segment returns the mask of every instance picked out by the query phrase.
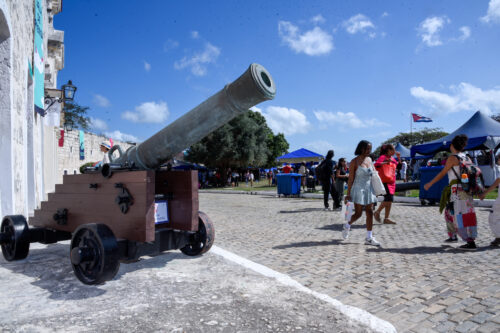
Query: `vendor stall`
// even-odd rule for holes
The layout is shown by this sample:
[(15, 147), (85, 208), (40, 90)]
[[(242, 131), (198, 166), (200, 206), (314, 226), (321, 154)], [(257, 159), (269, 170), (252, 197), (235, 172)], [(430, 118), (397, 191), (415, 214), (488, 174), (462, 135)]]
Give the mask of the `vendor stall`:
[[(492, 150), (490, 166), (491, 170), (483, 171), (484, 175), (489, 175), (488, 179), (484, 179), (486, 185), (491, 185), (495, 178), (499, 177), (495, 168), (494, 153), (500, 144), (500, 123), (494, 120), (484, 113), (477, 111), (466, 123), (450, 134), (439, 139), (435, 140), (411, 147), (411, 155), (414, 156), (418, 153), (425, 155), (433, 155), (441, 151), (448, 151), (452, 140), (456, 136), (460, 134), (464, 134), (468, 136), (468, 143), (465, 149), (466, 151), (479, 150)], [(487, 167), (481, 166), (482, 170)]]
[(277, 158), (278, 161), (282, 163), (300, 163), (304, 161), (307, 162), (311, 161), (315, 162), (319, 162), (325, 158), (323, 156), (319, 154), (303, 148), (297, 150), (281, 156)]

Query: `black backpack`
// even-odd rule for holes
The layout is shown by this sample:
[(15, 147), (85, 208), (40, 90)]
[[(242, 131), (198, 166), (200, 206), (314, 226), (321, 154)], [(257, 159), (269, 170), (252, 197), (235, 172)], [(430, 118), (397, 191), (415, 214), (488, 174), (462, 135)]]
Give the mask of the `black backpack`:
[(315, 172), (317, 177), (317, 178), (322, 179), (328, 178), (329, 176), (326, 163), (326, 160), (323, 160), (316, 168)]

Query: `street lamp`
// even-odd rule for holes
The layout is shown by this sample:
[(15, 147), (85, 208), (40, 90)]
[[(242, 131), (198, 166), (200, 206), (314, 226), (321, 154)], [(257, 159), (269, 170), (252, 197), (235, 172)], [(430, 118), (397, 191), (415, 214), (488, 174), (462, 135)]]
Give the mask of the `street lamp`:
[(66, 131), (72, 131), (74, 126), (74, 124), (72, 120), (66, 120), (64, 124), (63, 125), (63, 129)]
[(62, 85), (61, 89), (62, 87), (64, 101), (73, 101), (75, 92), (76, 92), (77, 88), (77, 87), (73, 85), (71, 80), (68, 80), (68, 83), (63, 85)]
[(41, 116), (45, 116), (52, 105), (56, 103), (56, 102), (61, 103), (68, 101), (73, 101), (75, 92), (76, 92), (77, 88), (77, 87), (73, 85), (71, 80), (69, 80), (67, 84), (62, 85), (61, 89), (51, 89), (51, 91), (55, 91), (59, 93), (59, 96), (63, 95), (61, 96), (63, 97), (57, 97), (51, 96), (46, 92), (45, 99), (44, 99), (46, 106), (48, 103), (48, 105), (44, 110), (44, 114)]

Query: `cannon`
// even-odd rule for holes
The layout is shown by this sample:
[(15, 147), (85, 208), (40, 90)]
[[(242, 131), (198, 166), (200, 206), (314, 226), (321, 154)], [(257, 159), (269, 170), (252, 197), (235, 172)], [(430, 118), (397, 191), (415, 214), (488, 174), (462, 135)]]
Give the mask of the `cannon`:
[(108, 153), (111, 162), (78, 175), (63, 175), (63, 184), (57, 184), (54, 192), (48, 194), (48, 200), (42, 202), (29, 221), (22, 215), (5, 216), (2, 220), (0, 231), (0, 242), (4, 258), (8, 261), (20, 260), (27, 257), (31, 243), (36, 242), (47, 244), (70, 239), (69, 257), (75, 275), (82, 283), (91, 285), (104, 283), (114, 278), (121, 262), (127, 263), (146, 255), (154, 255), (168, 250), (179, 249), (188, 256), (196, 256), (207, 252), (213, 244), (215, 235), (213, 223), (208, 216), (199, 210), (197, 171), (180, 171), (163, 168), (162, 164), (251, 107), (261, 102), (273, 99), (277, 90), (269, 72), (263, 66), (254, 63), (237, 79), (190, 111), (143, 142), (124, 151), (118, 146), (114, 146)]

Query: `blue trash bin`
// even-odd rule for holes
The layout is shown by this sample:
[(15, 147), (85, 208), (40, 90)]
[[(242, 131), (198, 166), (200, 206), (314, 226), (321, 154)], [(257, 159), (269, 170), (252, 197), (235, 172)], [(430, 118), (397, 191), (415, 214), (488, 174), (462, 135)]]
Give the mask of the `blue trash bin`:
[(427, 203), (432, 204), (439, 203), (443, 189), (448, 185), (448, 176), (446, 175), (439, 181), (436, 183), (427, 191), (424, 189), (424, 185), (433, 179), (444, 167), (442, 166), (437, 166), (433, 167), (420, 167), (420, 186), (419, 197), (423, 206)]
[(277, 190), (278, 196), (283, 195), (299, 195), (301, 188), (301, 175), (296, 173), (291, 173), (287, 174), (276, 174), (277, 184)]

